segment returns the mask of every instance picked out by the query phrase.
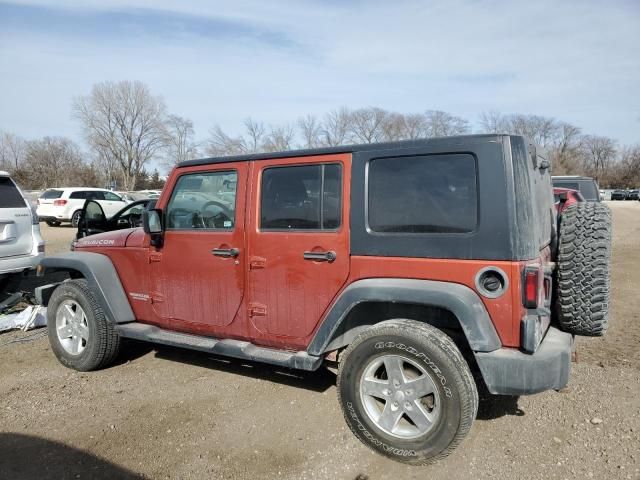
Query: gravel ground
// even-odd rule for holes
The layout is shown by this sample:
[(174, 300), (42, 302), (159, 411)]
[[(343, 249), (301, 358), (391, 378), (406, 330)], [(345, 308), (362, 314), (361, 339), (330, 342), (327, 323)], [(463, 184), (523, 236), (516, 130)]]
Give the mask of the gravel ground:
[[(405, 467), (373, 453), (359, 443), (344, 424), (336, 399), (335, 376), (327, 371), (299, 375), (269, 367), (140, 343), (129, 343), (116, 366), (95, 373), (79, 373), (63, 368), (54, 358), (44, 337), (23, 343), (8, 343), (35, 333), (11, 333), (0, 335), (0, 478), (107, 478), (318, 479), (507, 478), (522, 479), (609, 478), (640, 478), (640, 305), (637, 289), (640, 284), (640, 202), (613, 202), (614, 224), (613, 290), (611, 327), (605, 338), (578, 340), (578, 363), (574, 363), (570, 385), (561, 392), (547, 392), (529, 397), (484, 397), (481, 402), (479, 417), (466, 441), (448, 459), (429, 467)], [(73, 233), (72, 229), (42, 227), (48, 251), (66, 250)]]

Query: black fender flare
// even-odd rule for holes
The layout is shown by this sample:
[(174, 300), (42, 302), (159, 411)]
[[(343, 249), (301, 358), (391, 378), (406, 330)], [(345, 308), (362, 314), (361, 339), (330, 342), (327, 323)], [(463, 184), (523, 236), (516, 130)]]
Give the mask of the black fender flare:
[(320, 355), (326, 352), (329, 345), (340, 325), (355, 306), (361, 303), (370, 301), (381, 302), (407, 303), (438, 307), (449, 310), (458, 320), (473, 352), (489, 352), (499, 349), (502, 345), (491, 319), (480, 297), (469, 287), (455, 283), (427, 280), (388, 278), (370, 278), (356, 281), (349, 285), (332, 304), (322, 321), (307, 350), (310, 355)]
[[(71, 252), (63, 254), (44, 257), (39, 264), (47, 270), (70, 271), (77, 271), (86, 279), (89, 287), (96, 297), (108, 319), (116, 323), (125, 323), (137, 320), (136, 319), (116, 270), (109, 257), (101, 254), (89, 252)], [(50, 296), (41, 294), (42, 298), (47, 303)], [(51, 291), (58, 285), (52, 285)]]

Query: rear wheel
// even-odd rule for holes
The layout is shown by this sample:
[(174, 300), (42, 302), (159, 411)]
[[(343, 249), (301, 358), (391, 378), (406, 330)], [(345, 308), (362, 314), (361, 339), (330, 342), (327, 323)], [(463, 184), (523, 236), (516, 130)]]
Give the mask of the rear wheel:
[(46, 224), (51, 227), (57, 227), (61, 225), (61, 222), (58, 221), (46, 220)]
[(593, 336), (603, 336), (608, 326), (608, 313), (610, 281), (611, 231), (611, 212), (605, 204), (592, 202), (581, 202), (568, 206), (561, 214), (559, 224), (559, 234), (557, 284), (555, 304), (559, 326), (565, 331), (576, 335)]
[(426, 324), (410, 320), (389, 320), (376, 325), (360, 334), (348, 348), (341, 359), (338, 375), (338, 395), (345, 419), (354, 434), (367, 446), (397, 461), (417, 465), (430, 463), (446, 456), (461, 442), (470, 429), (477, 412), (478, 398), (476, 386), (468, 366), (454, 342), (444, 333)]
[(73, 228), (77, 228), (79, 224), (80, 218), (82, 211), (80, 210), (78, 210), (74, 212), (71, 218), (71, 224)]
[(70, 368), (81, 371), (89, 371), (106, 367), (116, 358), (120, 343), (120, 339), (112, 322), (107, 319), (93, 294), (84, 279), (78, 279), (64, 282), (54, 291), (50, 299), (47, 310), (47, 324), (49, 341), (55, 355), (62, 364)]

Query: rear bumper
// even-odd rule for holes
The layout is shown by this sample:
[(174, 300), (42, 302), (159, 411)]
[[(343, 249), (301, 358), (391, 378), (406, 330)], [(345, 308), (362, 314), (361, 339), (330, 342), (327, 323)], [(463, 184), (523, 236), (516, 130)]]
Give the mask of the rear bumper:
[(558, 390), (564, 387), (568, 382), (570, 370), (573, 339), (572, 335), (550, 327), (535, 354), (528, 354), (512, 348), (503, 348), (490, 352), (476, 352), (475, 357), (490, 394), (521, 395), (532, 394), (552, 389)]
[(34, 254), (12, 257), (0, 258), (0, 274), (5, 274), (19, 272), (35, 268), (39, 264), (40, 259), (44, 257), (44, 253), (38, 253), (40, 254), (32, 255)]

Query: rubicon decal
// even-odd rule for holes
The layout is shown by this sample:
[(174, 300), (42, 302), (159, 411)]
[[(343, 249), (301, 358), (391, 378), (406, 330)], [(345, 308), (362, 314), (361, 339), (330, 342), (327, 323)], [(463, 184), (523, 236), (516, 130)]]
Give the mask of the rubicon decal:
[(103, 246), (111, 246), (115, 245), (115, 240), (111, 239), (90, 239), (88, 240), (81, 240), (80, 239), (79, 244), (84, 245), (89, 245), (94, 246), (98, 245)]

